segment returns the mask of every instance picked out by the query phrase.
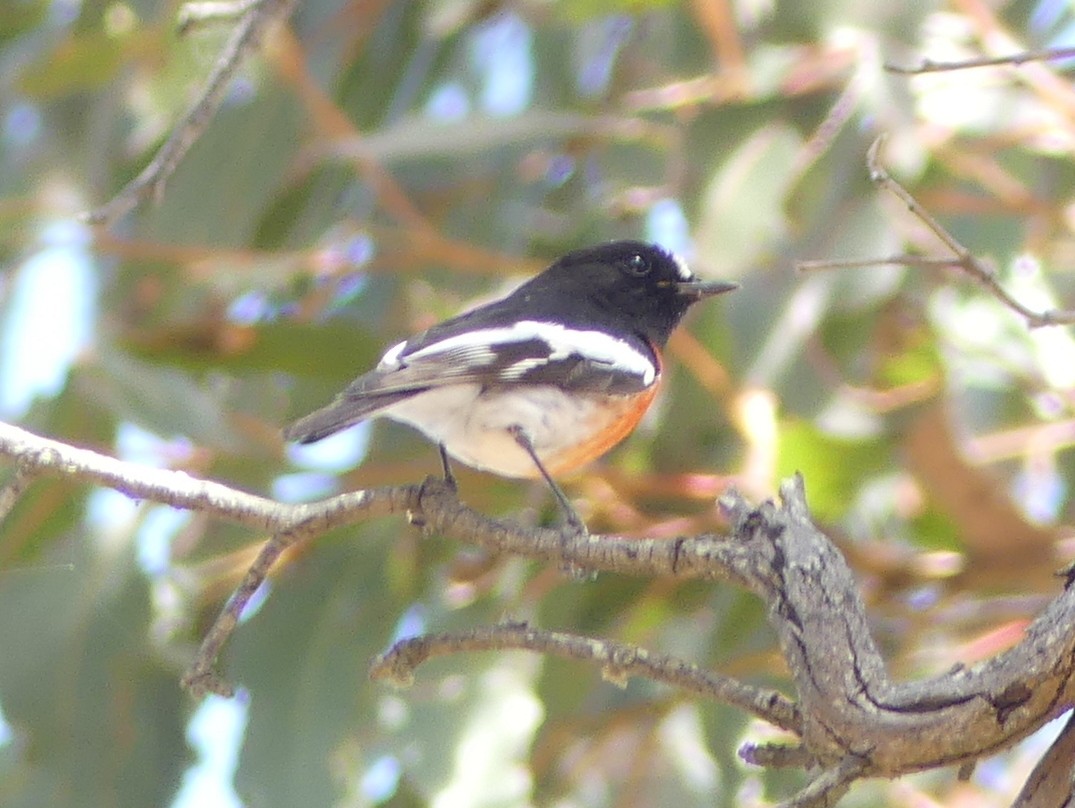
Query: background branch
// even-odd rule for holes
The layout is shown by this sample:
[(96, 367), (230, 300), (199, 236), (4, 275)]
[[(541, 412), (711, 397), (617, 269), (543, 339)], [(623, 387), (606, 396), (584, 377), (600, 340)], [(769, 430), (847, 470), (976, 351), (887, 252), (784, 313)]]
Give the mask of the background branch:
[(881, 258), (808, 261), (798, 262), (796, 266), (801, 272), (852, 267), (894, 265), (951, 268), (960, 270), (974, 280), (1007, 307), (1024, 318), (1031, 328), (1052, 325), (1066, 325), (1075, 323), (1075, 311), (1054, 309), (1039, 312), (1031, 309), (1020, 302), (1000, 283), (994, 270), (979, 260), (934, 217), (913, 195), (890, 175), (880, 160), (885, 138), (881, 136), (875, 140), (868, 151), (867, 162), (871, 181), (879, 188), (893, 195), (955, 255), (950, 259), (903, 255)]
[(904, 66), (888, 63), (884, 64), (885, 70), (898, 74), (909, 75), (960, 70), (988, 66), (1010, 65), (1017, 66), (1032, 61), (1045, 61), (1075, 57), (1075, 48), (1051, 48), (1034, 51), (1026, 51), (1005, 56), (984, 57), (955, 61), (939, 61), (924, 59), (916, 66)]
[(654, 655), (644, 649), (620, 643), (539, 629), (524, 623), (511, 622), (468, 631), (428, 634), (399, 641), (372, 663), (370, 674), (372, 679), (407, 687), (413, 683), (416, 668), (432, 658), (463, 652), (519, 649), (601, 664), (602, 678), (624, 687), (631, 676), (639, 676), (677, 688), (697, 696), (733, 705), (790, 732), (801, 734), (801, 718), (795, 705), (776, 691), (750, 686), (667, 655)]
[[(239, 10), (241, 14), (231, 35), (224, 46), (204, 87), (192, 105), (173, 128), (168, 138), (145, 168), (109, 201), (83, 216), (88, 223), (98, 225), (111, 225), (150, 196), (159, 200), (167, 181), (209, 125), (224, 99), (229, 85), (247, 57), (259, 47), (266, 32), (273, 24), (289, 16), (297, 0), (252, 0), (237, 7), (228, 4), (229, 13)], [(199, 4), (201, 19), (206, 17), (205, 4)], [(183, 28), (189, 27), (190, 19), (183, 18)]]

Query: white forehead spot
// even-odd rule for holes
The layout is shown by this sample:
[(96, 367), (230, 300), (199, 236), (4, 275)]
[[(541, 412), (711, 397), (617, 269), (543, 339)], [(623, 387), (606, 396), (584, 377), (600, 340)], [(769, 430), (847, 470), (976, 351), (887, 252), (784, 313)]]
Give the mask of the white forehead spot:
[(694, 280), (694, 276), (684, 258), (675, 253), (671, 253), (671, 256), (676, 265), (679, 277), (683, 281), (689, 281)]

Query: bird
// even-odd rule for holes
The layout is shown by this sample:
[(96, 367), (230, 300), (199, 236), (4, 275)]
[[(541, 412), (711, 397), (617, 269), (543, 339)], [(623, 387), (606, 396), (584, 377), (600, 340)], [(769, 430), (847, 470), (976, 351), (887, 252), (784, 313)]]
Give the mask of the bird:
[(632, 432), (656, 396), (664, 368), (662, 352), (672, 332), (694, 303), (739, 288), (735, 282), (699, 280), (680, 257), (657, 245), (635, 240), (618, 240), (570, 251), (506, 296), (446, 320), (389, 348), (374, 368), (356, 378), (331, 403), (289, 424), (284, 431), (285, 439), (303, 444), (313, 443), (371, 417), (383, 416), (415, 427), (439, 447), (445, 481), (455, 487), (448, 456), (471, 467), (509, 478), (543, 478), (557, 499), (570, 526), (584, 534), (586, 527), (554, 478), (584, 466), (608, 451)]

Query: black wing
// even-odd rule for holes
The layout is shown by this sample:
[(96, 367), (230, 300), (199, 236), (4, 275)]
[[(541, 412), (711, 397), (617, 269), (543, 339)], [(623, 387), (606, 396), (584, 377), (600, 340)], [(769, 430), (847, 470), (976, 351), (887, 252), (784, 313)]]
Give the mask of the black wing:
[[(284, 432), (287, 439), (310, 443), (345, 428), (418, 393), (446, 385), (476, 384), (489, 389), (513, 384), (554, 385), (578, 392), (625, 394), (641, 391), (654, 383), (660, 371), (654, 351), (646, 344), (616, 338), (603, 332), (569, 328), (551, 323), (523, 321), (508, 327), (491, 327), (461, 330), (451, 321), (388, 351), (377, 368), (357, 378), (332, 403), (290, 425)], [(440, 339), (429, 339), (436, 330)]]

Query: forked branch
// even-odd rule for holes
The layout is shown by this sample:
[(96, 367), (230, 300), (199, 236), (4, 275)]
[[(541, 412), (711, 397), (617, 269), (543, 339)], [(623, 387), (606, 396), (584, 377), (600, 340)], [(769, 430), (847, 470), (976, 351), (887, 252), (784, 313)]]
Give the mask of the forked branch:
[(950, 253), (951, 257), (932, 258), (912, 255), (902, 255), (879, 258), (804, 261), (797, 264), (799, 271), (810, 271), (888, 265), (899, 265), (932, 268), (949, 268), (963, 272), (985, 289), (1005, 306), (1023, 317), (1031, 328), (1053, 325), (1075, 324), (1075, 311), (1056, 309), (1041, 311), (1032, 310), (1017, 299), (1001, 284), (994, 270), (979, 259), (944, 227), (913, 195), (890, 175), (882, 164), (881, 155), (885, 138), (881, 136), (877, 138), (868, 150), (867, 161), (870, 179), (879, 188), (895, 197), (923, 224), (930, 230)]
[[(929, 768), (968, 764), (1005, 748), (1066, 711), (1075, 700), (1075, 589), (1069, 583), (1030, 626), (1021, 643), (981, 664), (922, 681), (892, 682), (872, 637), (854, 578), (841, 554), (811, 520), (800, 477), (781, 486), (782, 504), (751, 505), (736, 493), (723, 497), (720, 504), (732, 523), (728, 535), (656, 540), (569, 534), (490, 519), (464, 505), (451, 487), (439, 481), (366, 490), (302, 505), (278, 503), (178, 472), (145, 468), (37, 436), (13, 426), (0, 424), (0, 457), (8, 457), (17, 471), (0, 496), (13, 501), (37, 476), (52, 475), (108, 486), (134, 497), (194, 510), (273, 534), (211, 631), (184, 680), (194, 692), (230, 692), (213, 667), (245, 604), (285, 547), (333, 528), (392, 513), (407, 514), (429, 534), (470, 542), (488, 549), (592, 571), (724, 581), (749, 590), (765, 602), (791, 677), (795, 699), (700, 669), (683, 661), (607, 640), (593, 640), (512, 623), (465, 633), (406, 639), (377, 661), (374, 674), (405, 683), (425, 657), (463, 651), (518, 648), (567, 656), (599, 665), (606, 677), (618, 682), (629, 676), (645, 676), (702, 697), (733, 704), (798, 735), (801, 743), (784, 752), (768, 747), (749, 747), (742, 754), (756, 763), (810, 765), (815, 779), (786, 806), (831, 806), (859, 777), (892, 777)], [(1044, 805), (1040, 797), (1071, 786), (1046, 765), (1029, 784), (1022, 805)], [(1071, 731), (1062, 734), (1048, 760), (1064, 758), (1071, 743)]]

